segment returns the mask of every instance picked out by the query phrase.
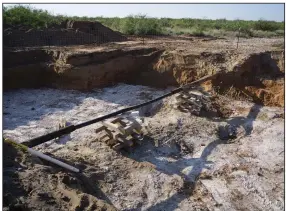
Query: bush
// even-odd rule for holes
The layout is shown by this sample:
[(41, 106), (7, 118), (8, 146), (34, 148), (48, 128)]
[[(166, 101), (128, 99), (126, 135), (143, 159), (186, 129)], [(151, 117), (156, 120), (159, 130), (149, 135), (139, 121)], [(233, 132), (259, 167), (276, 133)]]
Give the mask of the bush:
[(275, 32), (277, 36), (284, 36), (285, 32), (284, 30), (276, 30)]
[(198, 27), (194, 28), (194, 29), (191, 33), (192, 35), (197, 36), (205, 36), (205, 34), (203, 28), (204, 27)]
[[(230, 32), (237, 33), (239, 28), (241, 28), (243, 36), (247, 37), (268, 35), (266, 36), (284, 36), (284, 22), (265, 21), (263, 20), (255, 21), (233, 20), (220, 19), (216, 20), (198, 19), (184, 18), (180, 19), (162, 18), (159, 19), (146, 17), (146, 15), (129, 16), (124, 18), (86, 17), (81, 17), (75, 16), (67, 17), (60, 15), (55, 16), (44, 10), (35, 9), (31, 7), (19, 5), (12, 7), (3, 7), (3, 23), (13, 25), (24, 25), (36, 28), (48, 27), (54, 24), (59, 23), (64, 20), (79, 20), (98, 21), (104, 25), (114, 30), (116, 30), (128, 35), (160, 35), (164, 32), (167, 33), (182, 34), (186, 33), (201, 36), (204, 34), (213, 30), (220, 30), (224, 32)], [(254, 31), (259, 31), (254, 35)], [(268, 33), (261, 33), (263, 32), (270, 32)]]
[(280, 24), (276, 22), (272, 21), (268, 21), (260, 20), (254, 23), (254, 28), (255, 30), (268, 31), (275, 31), (281, 29)]
[(135, 33), (136, 20), (135, 19), (133, 16), (128, 16), (130, 17), (127, 17), (123, 23), (121, 28), (121, 32), (125, 34), (134, 35)]
[(58, 23), (62, 20), (48, 13), (47, 11), (43, 10), (34, 9), (28, 6), (22, 6), (21, 5), (17, 6), (8, 8), (4, 8), (3, 18), (3, 22), (7, 24), (14, 25), (22, 25), (29, 26), (35, 28), (40, 28), (47, 27), (54, 23)]
[[(253, 31), (252, 33), (251, 29), (243, 28), (241, 28), (240, 33), (241, 31), (240, 36), (243, 37), (253, 37)], [(238, 34), (237, 35), (238, 37)]]
[(161, 35), (162, 33), (162, 29), (160, 25), (158, 23), (156, 19), (148, 18), (146, 18), (146, 16), (139, 15), (141, 16), (131, 16), (127, 17), (123, 23), (121, 30), (124, 34), (133, 35)]

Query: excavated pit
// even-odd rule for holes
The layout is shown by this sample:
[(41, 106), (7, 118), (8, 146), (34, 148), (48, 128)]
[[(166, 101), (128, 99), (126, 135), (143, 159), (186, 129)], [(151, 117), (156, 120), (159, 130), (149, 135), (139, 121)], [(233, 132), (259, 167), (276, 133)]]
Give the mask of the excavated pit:
[(224, 73), (216, 78), (206, 82), (202, 85), (209, 91), (214, 91), (220, 94), (226, 95), (235, 99), (251, 100), (262, 105), (277, 106), (283, 106), (284, 100), (284, 95), (283, 91), (284, 83), (284, 72), (282, 63), (284, 54), (275, 52), (269, 52), (255, 53), (246, 55), (231, 51), (223, 51), (219, 53), (202, 52), (198, 53), (187, 53), (175, 50), (169, 51), (153, 47), (132, 47), (112, 49), (104, 47), (90, 51), (56, 50), (41, 49), (13, 51), (9, 50), (4, 50), (4, 67), (3, 74), (4, 90), (23, 88), (39, 88), (43, 87), (65, 89), (71, 89), (83, 91), (91, 91), (92, 89), (110, 86), (121, 83), (149, 86), (160, 88), (165, 88), (171, 86), (175, 87), (186, 84), (207, 75), (209, 75), (219, 72)]
[(275, 106), (284, 107), (284, 73), (280, 69), (275, 60), (271, 58), (271, 53), (260, 53), (258, 54), (252, 54), (235, 64), (232, 70), (215, 78), (210, 81), (205, 82), (203, 86), (207, 89), (213, 89), (217, 92), (224, 95), (234, 99), (245, 100), (250, 100), (258, 104), (269, 106)]
[[(219, 123), (212, 119), (181, 112), (173, 108), (175, 95), (160, 102), (140, 108), (139, 113), (144, 120), (144, 141), (129, 152), (117, 153), (103, 143), (96, 141), (94, 129), (101, 124), (95, 124), (75, 131), (65, 137), (68, 141), (50, 141), (35, 148), (84, 170), (86, 178), (84, 179), (35, 158), (25, 157), (4, 150), (5, 163), (4, 168), (4, 200), (6, 208), (41, 210), (45, 209), (58, 210), (164, 210), (169, 211), (178, 209), (187, 211), (191, 209), (210, 210), (216, 207), (226, 210), (236, 210), (240, 209), (283, 210), (283, 156), (280, 156), (284, 146), (283, 136), (284, 132), (283, 113), (284, 99), (283, 55), (281, 52), (239, 53), (234, 51), (206, 52), (202, 51), (192, 52), (154, 47), (139, 46), (133, 47), (118, 47), (103, 46), (88, 49), (84, 47), (55, 49), (4, 50), (4, 105), (3, 114), (4, 136), (20, 142), (46, 134), (55, 130), (61, 117), (71, 124), (78, 124), (96, 117), (133, 105), (142, 103), (162, 95), (174, 88), (219, 71), (225, 73), (201, 85), (207, 90), (218, 96), (225, 95), (223, 102), (215, 101), (223, 113)], [(226, 125), (235, 125), (245, 135), (234, 143), (224, 143), (217, 135), (217, 128)], [(263, 107), (246, 101), (251, 101), (268, 106)], [(20, 161), (13, 164), (14, 157)], [(10, 180), (11, 168), (14, 172)]]

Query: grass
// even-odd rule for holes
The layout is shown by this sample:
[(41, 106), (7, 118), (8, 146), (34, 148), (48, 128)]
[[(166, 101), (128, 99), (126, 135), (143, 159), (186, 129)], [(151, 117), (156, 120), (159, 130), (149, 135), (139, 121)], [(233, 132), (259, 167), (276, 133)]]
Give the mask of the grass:
[(15, 25), (23, 25), (35, 28), (46, 28), (59, 23), (67, 19), (74, 20), (99, 21), (104, 25), (112, 29), (128, 35), (179, 35), (186, 34), (200, 36), (210, 35), (213, 36), (226, 36), (231, 35), (236, 36), (240, 28), (241, 32), (241, 37), (267, 37), (284, 36), (284, 22), (279, 22), (262, 20), (256, 21), (232, 20), (220, 19), (216, 20), (202, 19), (196, 19), (184, 18), (180, 19), (162, 18), (151, 18), (144, 15), (133, 15), (123, 18), (113, 17), (115, 18), (95, 17), (80, 17), (74, 16), (70, 17), (59, 15), (51, 15), (48, 11), (36, 9), (28, 6), (17, 5), (13, 7), (3, 7), (3, 20), (4, 24)]

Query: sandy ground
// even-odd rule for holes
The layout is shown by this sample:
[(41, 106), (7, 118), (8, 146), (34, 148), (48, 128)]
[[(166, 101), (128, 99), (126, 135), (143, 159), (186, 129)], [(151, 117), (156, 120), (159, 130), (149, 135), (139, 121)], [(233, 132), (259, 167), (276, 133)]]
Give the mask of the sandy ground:
[(155, 37), (146, 38), (143, 45), (142, 39), (138, 38), (130, 37), (128, 41), (120, 42), (114, 42), (98, 45), (92, 45), (94, 44), (87, 45), (65, 46), (64, 47), (54, 46), (28, 47), (22, 49), (42, 49), (53, 50), (66, 51), (71, 54), (79, 54), (91, 52), (106, 51), (114, 49), (118, 49), (123, 48), (130, 49), (142, 47), (160, 47), (166, 50), (175, 50), (180, 51), (187, 54), (199, 52), (212, 52), (233, 51), (242, 54), (258, 53), (261, 52), (277, 50), (277, 49), (282, 50), (284, 43), (284, 38), (254, 38), (248, 39), (244, 38), (240, 38), (239, 43), (237, 49), (237, 38), (211, 38), (203, 37), (181, 36), (171, 37), (173, 36), (169, 36), (164, 37), (160, 36), (153, 36)]
[[(22, 197), (20, 201), (33, 210), (106, 210), (146, 210), (163, 211), (180, 210), (184, 211), (193, 210), (284, 210), (284, 120), (278, 115), (284, 112), (284, 108), (272, 107), (263, 107), (247, 102), (227, 100), (229, 108), (233, 111), (231, 116), (227, 119), (208, 119), (181, 112), (173, 108), (174, 97), (169, 97), (162, 102), (144, 109), (155, 111), (152, 116), (141, 116), (144, 121), (145, 136), (142, 142), (127, 152), (117, 153), (103, 143), (97, 141), (94, 130), (98, 124), (80, 129), (59, 140), (54, 140), (36, 147), (40, 151), (53, 154), (56, 158), (64, 160), (83, 170), (89, 184), (74, 185), (72, 181), (78, 181), (74, 175), (54, 166), (50, 166), (38, 160), (34, 165), (26, 164), (32, 161), (23, 161), (24, 165), (17, 172), (21, 185), (29, 194)], [(87, 93), (49, 89), (23, 90), (5, 92), (3, 97), (4, 105), (3, 115), (4, 136), (21, 142), (55, 130), (61, 118), (65, 118), (69, 123), (76, 124), (100, 116), (127, 106), (134, 105), (156, 97), (168, 90), (158, 90), (147, 87), (121, 84), (117, 86), (102, 89)], [(218, 127), (227, 124), (237, 127), (239, 132), (239, 137), (231, 142), (221, 140), (218, 135)], [(42, 194), (48, 194), (50, 200), (41, 200)], [(88, 191), (81, 186), (90, 186), (95, 192)], [(102, 205), (93, 201), (103, 199), (106, 204)]]

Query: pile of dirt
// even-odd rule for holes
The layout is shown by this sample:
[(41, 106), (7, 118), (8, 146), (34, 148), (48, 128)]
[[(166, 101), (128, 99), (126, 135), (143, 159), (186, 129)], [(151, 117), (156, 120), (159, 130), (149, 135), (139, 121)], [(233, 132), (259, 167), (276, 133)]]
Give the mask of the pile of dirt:
[(14, 27), (4, 28), (3, 43), (4, 47), (21, 47), (44, 46), (65, 46), (72, 45), (95, 44), (100, 44), (110, 42), (118, 42), (125, 41), (128, 39), (119, 33), (112, 30), (104, 26), (100, 22), (79, 21), (75, 21), (70, 24), (66, 24), (65, 22), (60, 25), (53, 28), (40, 29), (36, 29), (24, 27)]
[(92, 21), (66, 21), (61, 24), (62, 28), (70, 29), (74, 29), (74, 30), (83, 32), (88, 34), (92, 34), (92, 35), (101, 37), (102, 40), (100, 41), (107, 42), (112, 42), (125, 41), (128, 39), (119, 32), (115, 31), (114, 31), (107, 27), (96, 21), (90, 22)]
[(24, 210), (25, 206), (20, 198), (22, 196), (28, 195), (27, 194), (27, 193), (22, 187), (19, 179), (18, 172), (22, 170), (23, 166), (20, 163), (23, 158), (24, 154), (18, 151), (14, 148), (10, 146), (5, 143), (3, 143), (3, 210), (13, 210), (18, 208), (18, 210)]

